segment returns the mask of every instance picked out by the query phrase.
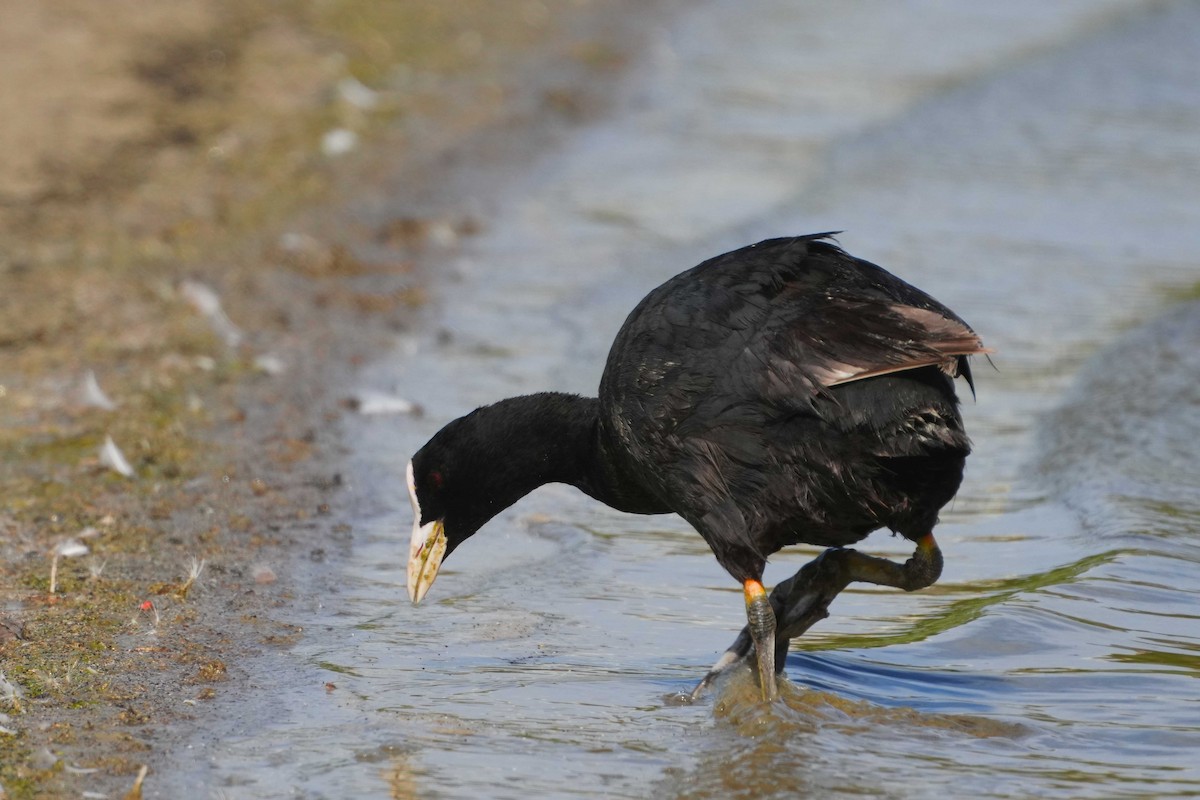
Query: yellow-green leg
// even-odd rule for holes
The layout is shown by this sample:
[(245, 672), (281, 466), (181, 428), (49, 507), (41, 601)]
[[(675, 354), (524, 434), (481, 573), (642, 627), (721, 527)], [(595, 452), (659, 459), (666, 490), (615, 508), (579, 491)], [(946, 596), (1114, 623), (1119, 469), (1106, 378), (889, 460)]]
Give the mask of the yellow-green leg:
[(764, 703), (773, 701), (779, 696), (775, 678), (775, 645), (776, 623), (775, 614), (765, 589), (759, 581), (751, 579), (744, 582), (744, 589), (748, 626), (757, 656), (758, 673)]
[(942, 555), (931, 532), (917, 539), (915, 553), (903, 564), (841, 548), (827, 550), (788, 579), (777, 585), (768, 598), (760, 582), (748, 580), (744, 585), (749, 623), (693, 691), (690, 698), (697, 700), (719, 676), (754, 650), (765, 701), (777, 696), (774, 674), (782, 669), (790, 639), (799, 637), (814, 624), (827, 616), (829, 603), (851, 582), (866, 582), (912, 591), (932, 585), (939, 578), (943, 564)]

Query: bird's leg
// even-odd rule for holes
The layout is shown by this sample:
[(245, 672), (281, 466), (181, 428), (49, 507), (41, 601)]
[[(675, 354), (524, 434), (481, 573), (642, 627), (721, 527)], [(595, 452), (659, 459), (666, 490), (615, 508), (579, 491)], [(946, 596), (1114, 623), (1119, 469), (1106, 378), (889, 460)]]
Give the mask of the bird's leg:
[(943, 566), (942, 554), (932, 534), (928, 533), (917, 540), (917, 548), (912, 556), (901, 565), (884, 558), (870, 556), (851, 549), (835, 551), (849, 580), (899, 588), (910, 592), (930, 586), (939, 579)]
[[(790, 639), (798, 637), (818, 621), (828, 616), (828, 606), (849, 582), (844, 576), (843, 569), (823, 567), (827, 557), (840, 551), (830, 549), (803, 567), (793, 576), (775, 586), (770, 595), (769, 601), (776, 620), (774, 647), (774, 673), (782, 671)], [(749, 626), (743, 628), (734, 642), (722, 655), (691, 693), (691, 700), (697, 700), (725, 670), (747, 657), (750, 652), (757, 649)]]
[(776, 672), (782, 671), (791, 639), (798, 638), (819, 620), (827, 617), (829, 603), (852, 582), (865, 582), (913, 591), (932, 585), (939, 578), (944, 560), (933, 536), (930, 532), (918, 540), (914, 555), (902, 564), (878, 557), (870, 556), (851, 549), (830, 549), (804, 567), (793, 577), (775, 588), (787, 592), (781, 595), (781, 606), (776, 606), (777, 625)]
[(759, 581), (751, 579), (744, 582), (744, 590), (749, 631), (756, 651), (761, 690), (764, 702), (774, 701), (779, 696), (775, 680), (775, 657), (776, 617), (765, 589)]
[[(902, 564), (849, 549), (829, 549), (803, 567), (793, 576), (777, 585), (771, 593), (769, 600), (776, 619), (774, 650), (774, 672), (782, 671), (790, 639), (799, 637), (818, 621), (828, 616), (828, 607), (834, 598), (852, 582), (857, 581), (878, 584), (912, 591), (932, 585), (939, 578), (943, 563), (941, 553), (931, 533), (917, 540), (917, 548), (912, 557)], [(693, 700), (698, 699), (720, 674), (747, 656), (755, 645), (755, 638), (748, 626), (742, 630), (735, 641), (725, 652), (691, 694)]]
[(791, 639), (798, 638), (819, 621), (829, 616), (828, 608), (836, 596), (842, 592), (852, 580), (835, 560), (842, 550), (830, 549), (802, 567), (795, 575), (779, 584), (772, 596), (778, 622), (775, 658), (777, 672), (783, 671)]
[(744, 627), (734, 642), (713, 665), (705, 676), (694, 688), (689, 696), (689, 702), (695, 702), (703, 695), (717, 678), (733, 665), (741, 661), (753, 649), (753, 644), (748, 627)]

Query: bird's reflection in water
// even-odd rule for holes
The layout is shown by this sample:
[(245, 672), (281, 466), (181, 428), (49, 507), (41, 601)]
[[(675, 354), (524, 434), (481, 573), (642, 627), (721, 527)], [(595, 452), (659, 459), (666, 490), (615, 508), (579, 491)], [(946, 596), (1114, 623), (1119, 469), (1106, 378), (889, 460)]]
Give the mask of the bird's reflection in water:
[(691, 768), (670, 771), (665, 781), (657, 787), (654, 796), (685, 798), (769, 797), (890, 796), (879, 791), (889, 778), (872, 769), (879, 740), (902, 741), (915, 749), (912, 768), (918, 772), (939, 758), (939, 751), (966, 746), (979, 739), (1011, 739), (1016, 747), (1032, 731), (1025, 726), (982, 716), (932, 713), (904, 707), (885, 707), (832, 693), (809, 689), (780, 676), (778, 702), (763, 703), (753, 660), (745, 659), (722, 674), (713, 686), (712, 701), (717, 730), (710, 747)]
[(850, 730), (862, 726), (914, 727), (962, 733), (976, 738), (1017, 737), (1029, 732), (1024, 726), (975, 715), (930, 713), (907, 707), (886, 707), (828, 692), (809, 689), (780, 676), (780, 704), (763, 704), (752, 661), (744, 660), (724, 674), (715, 687), (714, 716), (728, 724), (744, 735), (756, 736), (765, 731), (782, 732), (792, 728), (798, 731), (815, 731), (818, 727), (828, 725)]

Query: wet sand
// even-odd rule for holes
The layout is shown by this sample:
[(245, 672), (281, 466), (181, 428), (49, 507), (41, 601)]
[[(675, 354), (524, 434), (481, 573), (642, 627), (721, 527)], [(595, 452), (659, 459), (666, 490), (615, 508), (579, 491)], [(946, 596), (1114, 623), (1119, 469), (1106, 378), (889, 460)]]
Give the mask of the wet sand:
[[(157, 12), (132, 1), (98, 5), (68, 0), (51, 6), (2, 2), (0, 52), (0, 342), (0, 797), (124, 794), (144, 764), (149, 796), (179, 744), (203, 731), (226, 702), (254, 694), (247, 662), (294, 646), (306, 632), (282, 619), (280, 610), (321, 591), (350, 536), (340, 470), (339, 420), (358, 411), (349, 375), (421, 314), (426, 257), (473, 233), (472, 209), (440, 179), (466, 153), (489, 164), (497, 181), (525, 155), (603, 109), (617, 77), (665, 6), (622, 2), (497, 4), (414, 2), (395, 8), (355, 2), (258, 10), (216, 0), (191, 0)], [(372, 215), (369, 198), (384, 185), (406, 203)], [(126, 464), (101, 453), (110, 437)]]

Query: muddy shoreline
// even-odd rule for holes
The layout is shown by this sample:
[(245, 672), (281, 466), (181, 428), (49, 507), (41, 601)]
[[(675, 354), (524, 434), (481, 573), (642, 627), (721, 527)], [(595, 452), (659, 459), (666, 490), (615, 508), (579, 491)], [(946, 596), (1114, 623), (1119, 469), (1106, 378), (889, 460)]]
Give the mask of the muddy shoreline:
[[(408, 20), (372, 18), (367, 4), (340, 3), (341, 18), (318, 19), (288, 6), (260, 16), (214, 0), (190, 3), (187, 14), (122, 24), (137, 6), (113, 8), (103, 21), (81, 5), (70, 18), (74, 39), (45, 33), (46, 53), (32, 53), (10, 76), (40, 74), (61, 83), (57, 108), (31, 108), (19, 141), (51, 142), (6, 172), (13, 179), (1, 186), (0, 411), (0, 798), (126, 793), (143, 765), (150, 767), (143, 791), (153, 797), (163, 772), (187, 760), (186, 743), (221, 725), (220, 716), (256, 691), (255, 671), (309, 633), (285, 622), (281, 610), (319, 596), (336, 578), (336, 563), (351, 541), (342, 482), (342, 419), (353, 412), (354, 371), (420, 322), (427, 279), (486, 218), (487, 198), (536, 154), (613, 102), (618, 79), (671, 3), (534, 3), (513, 19), (472, 2), (448, 12), (433, 3), (413, 3)], [(188, 285), (211, 289), (238, 336), (206, 316)], [(99, 453), (109, 436), (120, 449), (133, 476), (120, 476)], [(80, 70), (38, 71), (72, 47), (80, 49)], [(350, 130), (355, 147), (337, 155), (325, 135)], [(89, 371), (113, 407), (105, 408), (82, 389)], [(404, 35), (389, 40), (371, 27), (404, 22)], [(68, 541), (84, 545), (86, 555), (52, 555)], [(45, 31), (45, 20), (22, 17), (23, 31)], [(81, 74), (95, 76), (96, 85), (77, 87)]]

